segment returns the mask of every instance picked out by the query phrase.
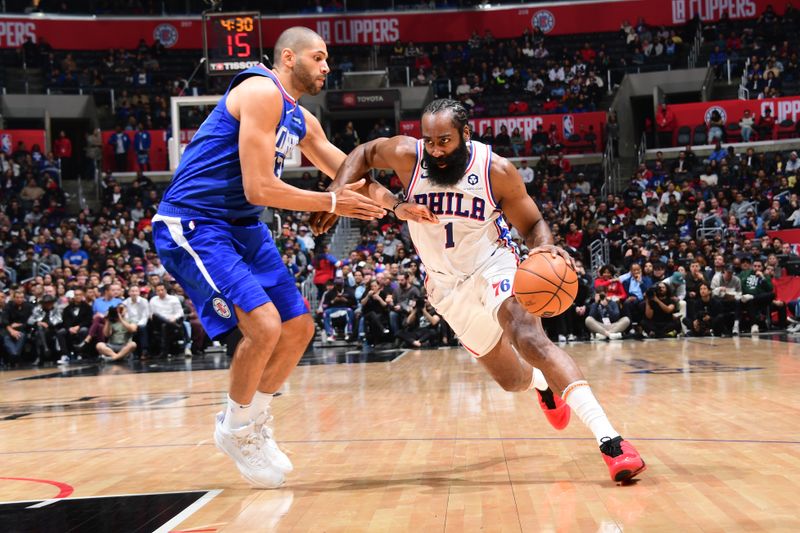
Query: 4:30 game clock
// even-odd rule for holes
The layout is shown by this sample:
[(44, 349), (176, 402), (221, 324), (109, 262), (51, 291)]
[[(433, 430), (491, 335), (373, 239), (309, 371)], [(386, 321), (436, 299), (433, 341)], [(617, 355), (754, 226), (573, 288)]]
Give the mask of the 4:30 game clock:
[(261, 61), (263, 54), (261, 37), (260, 12), (240, 12), (238, 13), (204, 13), (203, 18), (203, 31), (206, 62), (206, 70), (209, 75), (230, 75), (255, 65)]

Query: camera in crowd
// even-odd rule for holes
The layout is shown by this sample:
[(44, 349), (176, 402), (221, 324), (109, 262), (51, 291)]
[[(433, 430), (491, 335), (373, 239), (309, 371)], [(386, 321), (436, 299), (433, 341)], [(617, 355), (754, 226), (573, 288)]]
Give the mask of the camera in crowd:
[(120, 312), (119, 309), (120, 306), (113, 306), (108, 308), (107, 319), (111, 322), (113, 323), (118, 321)]
[(645, 297), (648, 299), (653, 299), (656, 295), (656, 288), (657, 287), (653, 286), (649, 288), (648, 288), (645, 293)]

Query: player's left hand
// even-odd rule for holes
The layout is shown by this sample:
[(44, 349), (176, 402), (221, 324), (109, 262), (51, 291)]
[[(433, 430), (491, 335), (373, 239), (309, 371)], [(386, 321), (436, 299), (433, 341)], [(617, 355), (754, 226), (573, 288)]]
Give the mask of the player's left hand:
[(435, 224), (439, 222), (438, 217), (427, 207), (423, 205), (414, 203), (404, 202), (397, 207), (394, 212), (396, 216), (399, 220), (414, 221), (414, 222)]
[(538, 252), (550, 252), (553, 258), (560, 255), (574, 271), (575, 265), (572, 257), (567, 251), (560, 247), (550, 244), (538, 246), (530, 251), (531, 255)]

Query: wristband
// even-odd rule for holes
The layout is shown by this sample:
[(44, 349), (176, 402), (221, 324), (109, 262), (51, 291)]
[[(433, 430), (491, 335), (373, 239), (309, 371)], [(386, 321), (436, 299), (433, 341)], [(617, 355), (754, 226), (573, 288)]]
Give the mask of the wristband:
[(334, 214), (336, 206), (337, 202), (337, 198), (335, 192), (331, 191), (329, 191), (329, 192), (331, 196), (331, 206), (329, 212)]
[(400, 205), (407, 202), (405, 201), (407, 200), (402, 199), (398, 201), (397, 201), (392, 208), (392, 212), (395, 212), (396, 208)]

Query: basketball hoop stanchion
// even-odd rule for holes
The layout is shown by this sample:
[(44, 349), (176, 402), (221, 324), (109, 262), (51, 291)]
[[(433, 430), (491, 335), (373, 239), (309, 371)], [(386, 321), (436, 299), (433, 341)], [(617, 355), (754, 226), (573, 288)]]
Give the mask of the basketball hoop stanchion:
[(197, 74), (200, 68), (204, 65), (206, 61), (206, 57), (205, 56), (200, 59), (200, 61), (188, 79), (185, 86), (181, 90), (178, 96), (185, 96), (186, 91)]

